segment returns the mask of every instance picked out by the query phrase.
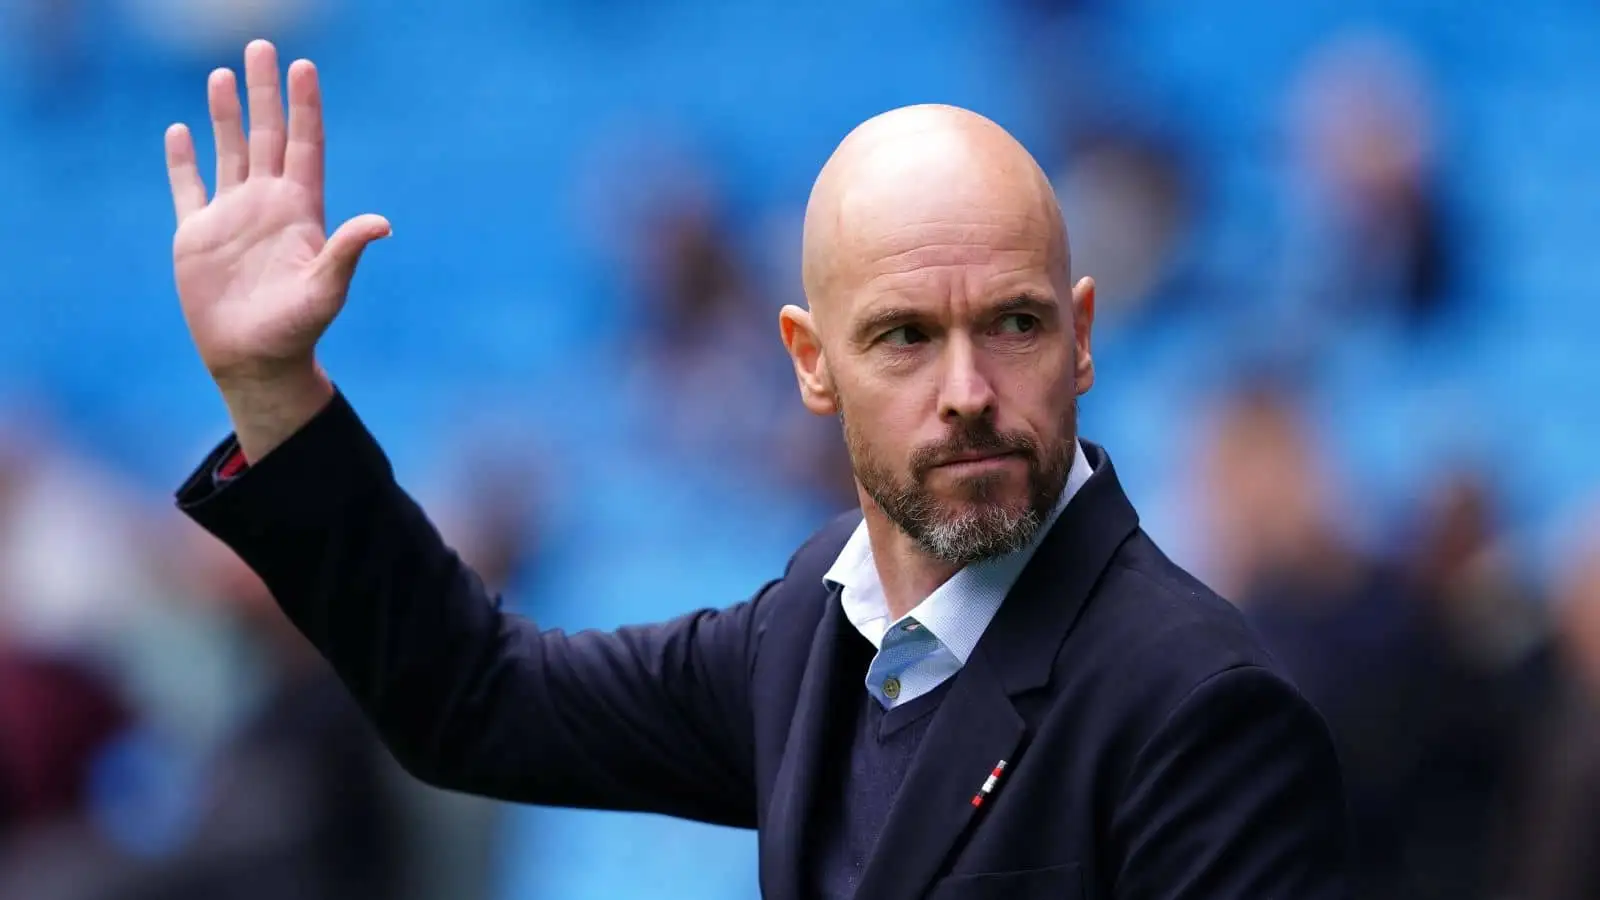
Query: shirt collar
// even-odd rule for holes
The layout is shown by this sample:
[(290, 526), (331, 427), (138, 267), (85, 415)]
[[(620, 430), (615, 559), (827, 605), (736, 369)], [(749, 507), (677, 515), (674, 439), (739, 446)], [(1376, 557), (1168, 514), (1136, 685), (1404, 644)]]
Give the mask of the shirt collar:
[[(930, 632), (964, 664), (1007, 594), (1058, 517), (1093, 472), (1081, 444), (1074, 441), (1074, 460), (1061, 496), (1030, 545), (1009, 555), (965, 566), (907, 614)], [(841, 587), (841, 606), (851, 624), (876, 647), (881, 647), (883, 636), (896, 622), (890, 619), (865, 522), (858, 525), (823, 580)]]

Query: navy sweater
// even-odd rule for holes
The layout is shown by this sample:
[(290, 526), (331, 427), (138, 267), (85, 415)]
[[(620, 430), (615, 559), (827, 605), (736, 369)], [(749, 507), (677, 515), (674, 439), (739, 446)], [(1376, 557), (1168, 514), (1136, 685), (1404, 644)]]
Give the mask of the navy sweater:
[[(811, 865), (813, 884), (812, 894), (830, 900), (850, 900), (856, 896), (857, 885), (903, 781), (942, 700), (953, 680), (954, 676), (926, 694), (886, 711), (862, 686), (854, 713), (854, 727), (845, 732), (849, 750), (833, 757), (841, 761), (829, 779), (820, 803), (816, 846), (818, 853)], [(863, 637), (862, 672), (863, 680), (872, 649)]]

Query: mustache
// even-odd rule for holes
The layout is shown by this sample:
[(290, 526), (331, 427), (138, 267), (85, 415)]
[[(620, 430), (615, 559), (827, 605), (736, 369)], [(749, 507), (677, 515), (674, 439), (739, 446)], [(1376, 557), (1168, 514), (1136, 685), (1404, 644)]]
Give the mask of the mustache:
[(964, 424), (948, 438), (935, 444), (918, 448), (912, 455), (910, 463), (911, 472), (920, 482), (930, 470), (964, 454), (1015, 454), (1023, 456), (1031, 461), (1037, 461), (1039, 453), (1038, 444), (1026, 434), (1000, 432), (990, 422), (976, 420)]

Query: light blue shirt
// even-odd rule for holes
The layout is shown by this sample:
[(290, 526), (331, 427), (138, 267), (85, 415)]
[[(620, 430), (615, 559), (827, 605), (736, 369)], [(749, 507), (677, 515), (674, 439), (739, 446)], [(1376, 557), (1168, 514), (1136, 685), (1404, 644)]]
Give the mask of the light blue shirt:
[(841, 587), (841, 605), (848, 620), (877, 650), (866, 676), (866, 690), (887, 709), (927, 694), (962, 669), (1005, 597), (1064, 508), (1093, 472), (1080, 443), (1075, 445), (1075, 455), (1063, 493), (1033, 542), (1027, 547), (1006, 556), (966, 566), (897, 621), (891, 621), (865, 522), (859, 525), (823, 579)]

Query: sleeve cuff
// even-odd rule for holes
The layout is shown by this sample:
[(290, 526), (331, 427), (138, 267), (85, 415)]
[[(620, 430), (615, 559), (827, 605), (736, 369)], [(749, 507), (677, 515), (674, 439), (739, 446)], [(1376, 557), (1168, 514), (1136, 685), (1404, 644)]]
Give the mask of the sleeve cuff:
[(314, 520), (356, 496), (393, 482), (393, 472), (387, 457), (342, 393), (336, 393), (326, 408), (280, 446), (252, 465), (246, 462), (233, 435), (219, 443), (174, 495), (179, 509), (203, 527), (227, 541), (239, 526), (255, 530), (269, 525)]
[(225, 447), (226, 451), (220, 463), (213, 469), (212, 476), (213, 486), (220, 486), (230, 482), (242, 474), (250, 467), (237, 441), (230, 439)]

